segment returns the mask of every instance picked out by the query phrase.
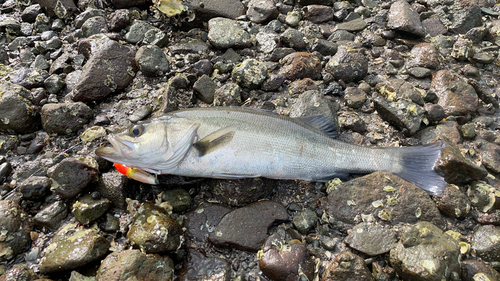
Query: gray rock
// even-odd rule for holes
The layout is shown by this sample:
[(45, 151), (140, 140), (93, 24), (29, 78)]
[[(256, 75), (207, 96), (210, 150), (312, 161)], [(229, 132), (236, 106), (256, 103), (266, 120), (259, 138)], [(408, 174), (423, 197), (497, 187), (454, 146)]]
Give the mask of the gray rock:
[(426, 19), (422, 21), (422, 24), (428, 34), (432, 37), (445, 34), (449, 31), (448, 30), (444, 24), (442, 22), (439, 17), (440, 16), (435, 16)]
[(259, 50), (265, 53), (270, 53), (272, 52), (279, 46), (280, 38), (279, 34), (270, 32), (259, 32), (255, 37), (259, 47)]
[(72, 212), (76, 220), (85, 225), (87, 225), (101, 217), (109, 208), (111, 206), (111, 202), (106, 198), (94, 199), (90, 194), (86, 194), (78, 199), (73, 205)]
[(34, 223), (39, 227), (46, 227), (51, 229), (56, 230), (64, 219), (68, 216), (68, 206), (62, 201), (56, 201), (41, 209), (34, 217)]
[(200, 19), (204, 21), (208, 21), (213, 18), (220, 17), (231, 19), (235, 19), (245, 14), (245, 6), (240, 1), (236, 0), (191, 0), (190, 3), (190, 9), (195, 12), (196, 18)]
[(232, 80), (242, 86), (246, 88), (253, 89), (258, 88), (267, 78), (268, 74), (268, 70), (266, 66), (262, 63), (254, 59), (246, 59), (241, 63), (235, 66), (232, 72)]
[(15, 19), (10, 17), (7, 17), (0, 20), (0, 30), (7, 33), (7, 34), (15, 36), (20, 34), (21, 25), (20, 22)]
[(356, 36), (352, 33), (346, 30), (336, 30), (328, 37), (328, 41), (354, 41), (355, 37)]
[(10, 76), (10, 81), (15, 84), (19, 85), (26, 88), (26, 89), (30, 89), (43, 86), (43, 81), (49, 76), (47, 72), (43, 70), (39, 69), (24, 68), (24, 67), (13, 72)]
[(485, 38), (488, 33), (489, 29), (488, 29), (484, 27), (473, 27), (475, 28), (471, 28), (465, 35), (465, 38), (470, 40), (474, 43), (472, 44), (479, 44)]
[(2, 227), (2, 232), (5, 237), (0, 243), (0, 249), (2, 250), (0, 254), (0, 261), (4, 262), (12, 259), (16, 255), (23, 251), (30, 244), (30, 237), (29, 233), (33, 230), (33, 223), (31, 218), (16, 202), (9, 200), (0, 200), (0, 224)]
[(155, 45), (149, 45), (140, 47), (135, 56), (135, 60), (140, 70), (147, 76), (162, 76), (166, 74), (169, 70), (169, 64), (167, 58), (165, 54), (161, 49), (161, 48)]
[(308, 209), (304, 209), (301, 211), (296, 213), (293, 218), (292, 222), (295, 227), (300, 233), (304, 234), (304, 235), (308, 233), (308, 231), (315, 227), (316, 224), (318, 219), (316, 215), (312, 210)]
[(102, 16), (96, 16), (86, 20), (81, 27), (85, 37), (89, 37), (96, 34), (102, 33), (106, 33), (110, 30), (109, 29), (106, 18)]
[(53, 74), (48, 77), (48, 78), (44, 80), (44, 84), (45, 88), (51, 94), (56, 94), (64, 87), (65, 83), (65, 82), (60, 76), (56, 74)]
[(279, 13), (274, 1), (270, 0), (252, 0), (248, 2), (246, 15), (249, 20), (256, 23), (265, 23), (276, 18)]
[(93, 229), (83, 229), (78, 227), (74, 224), (64, 224), (57, 232), (46, 249), (44, 257), (40, 261), (39, 271), (44, 274), (66, 270), (73, 269), (98, 260), (108, 252), (110, 244), (107, 240)]
[(82, 69), (82, 74), (74, 90), (73, 97), (73, 101), (91, 101), (103, 98), (115, 91), (125, 88), (132, 80), (135, 75), (135, 62), (134, 64), (135, 51), (133, 48), (122, 45), (114, 41), (108, 41), (99, 48), (87, 62)]
[(273, 50), (270, 56), (269, 60), (273, 62), (277, 62), (286, 56), (290, 54), (295, 52), (296, 51), (292, 48), (277, 48)]
[(89, 165), (75, 158), (66, 158), (55, 166), (50, 176), (52, 183), (52, 191), (62, 197), (68, 199), (73, 198), (87, 186), (91, 182), (96, 178), (98, 173), (96, 168)]
[(500, 172), (500, 145), (487, 142), (483, 141), (481, 141), (478, 146), (480, 146), (479, 149), (479, 153), (481, 156), (481, 161), (482, 165), (486, 167), (488, 169), (496, 173)]
[(286, 24), (292, 27), (297, 27), (299, 24), (302, 18), (302, 14), (296, 11), (291, 11), (286, 14), (285, 21)]
[(499, 35), (500, 27), (500, 20), (495, 20), (491, 22), (491, 26), (488, 30), (487, 36), (487, 40), (492, 42), (499, 46), (500, 46), (500, 33)]
[(474, 5), (465, 4), (461, 4), (448, 14), (452, 17), (452, 24), (449, 28), (450, 31), (457, 34), (464, 34), (474, 27), (482, 26), (482, 18), (481, 11), (480, 7), (474, 4)]
[[(323, 115), (332, 118), (334, 123), (338, 124), (337, 117), (337, 113), (338, 105), (324, 97), (319, 91), (315, 90), (308, 90), (301, 94), (290, 106), (290, 117), (301, 117), (306, 116)], [(339, 128), (338, 125), (336, 125), (336, 128)]]
[(451, 54), (451, 56), (460, 61), (465, 61), (473, 57), (475, 53), (472, 41), (463, 37), (459, 37), (457, 41), (454, 43), (453, 48)]
[(49, 16), (54, 17), (56, 16), (60, 18), (68, 18), (74, 13), (78, 11), (78, 9), (75, 4), (74, 1), (70, 0), (40, 0), (36, 2), (41, 5), (47, 13)]
[(422, 107), (417, 104), (405, 100), (401, 100), (394, 102), (389, 101), (381, 97), (377, 97), (374, 101), (374, 106), (381, 118), (393, 124), (400, 130), (404, 132), (409, 135), (413, 135), (419, 130), (424, 117), (425, 111)]
[(393, 229), (387, 228), (382, 225), (375, 223), (364, 222), (355, 226), (349, 231), (349, 235), (346, 237), (345, 241), (351, 248), (371, 256), (374, 256), (388, 253), (397, 241), (395, 232)]
[(11, 268), (4, 273), (2, 279), (6, 281), (11, 280), (36, 280), (38, 277), (36, 273), (26, 265), (24, 264), (16, 264)]
[(161, 30), (157, 28), (153, 28), (146, 31), (144, 35), (144, 40), (143, 38), (142, 44), (155, 45), (162, 47), (168, 44), (168, 36)]
[(409, 74), (417, 78), (425, 78), (431, 76), (431, 75), (433, 72), (432, 70), (424, 67), (413, 67), (408, 69)]
[(43, 200), (50, 190), (51, 182), (49, 178), (42, 176), (34, 176), (25, 180), (21, 183), (19, 187), (19, 191), (23, 194), (23, 198), (29, 200), (36, 201)]
[(231, 48), (243, 48), (251, 46), (252, 44), (249, 33), (247, 32), (239, 26), (237, 21), (220, 17), (209, 20), (208, 25), (208, 39), (212, 45), (216, 48), (224, 49)]
[(345, 82), (358, 81), (364, 78), (368, 71), (368, 59), (364, 55), (359, 52), (352, 51), (348, 51), (344, 46), (339, 47), (338, 51), (328, 62), (325, 68), (325, 70), (332, 74), (335, 79), (340, 79)]
[(35, 58), (35, 59), (31, 65), (31, 67), (36, 68), (43, 70), (47, 70), (51, 67), (50, 66), (47, 61), (43, 55), (37, 55)]
[(151, 202), (146, 202), (141, 205), (134, 216), (134, 217), (127, 233), (127, 238), (131, 244), (147, 253), (157, 253), (176, 250), (180, 246), (181, 240), (182, 229), (175, 219), (171, 218), (165, 209), (152, 204)]
[(364, 91), (359, 88), (355, 87), (349, 87), (345, 89), (345, 94), (344, 98), (347, 106), (354, 109), (358, 109), (362, 107), (365, 103), (367, 99), (366, 94)]
[(453, 115), (462, 115), (473, 114), (478, 109), (478, 97), (472, 86), (471, 86), (458, 75), (447, 70), (442, 70), (435, 73), (431, 77), (430, 91), (434, 92), (439, 98), (438, 104), (444, 108), (446, 116)]
[(36, 18), (38, 15), (39, 14), (43, 12), (41, 5), (37, 4), (34, 4), (29, 6), (24, 9), (21, 15), (21, 20), (22, 18), (23, 22), (34, 23)]
[(206, 52), (209, 48), (207, 44), (201, 40), (197, 39), (188, 38), (184, 38), (178, 43), (171, 46), (169, 46), (169, 49), (174, 55), (177, 54), (202, 53)]
[(6, 162), (1, 161), (2, 158), (0, 158), (0, 177), (0, 181), (5, 181), (6, 177), (12, 172), (12, 167), (10, 163), (5, 161)]
[(306, 19), (314, 23), (320, 23), (330, 21), (332, 21), (334, 16), (334, 11), (331, 6), (319, 5), (309, 5), (305, 7), (305, 11), (304, 15), (305, 19)]
[(129, 25), (131, 19), (130, 12), (128, 9), (120, 9), (113, 12), (110, 16), (110, 20), (109, 24), (110, 28), (110, 31), (114, 31), (117, 32)]
[(197, 96), (199, 99), (206, 103), (211, 104), (213, 103), (216, 89), (217, 89), (217, 84), (208, 76), (204, 74), (194, 83), (193, 87), (193, 91)]
[(13, 179), (19, 182), (21, 182), (32, 176), (46, 176), (47, 174), (48, 166), (47, 168), (48, 163), (40, 161), (28, 161), (16, 169), (14, 175), (13, 174)]
[[(241, 89), (238, 85), (238, 84), (230, 82), (223, 85), (223, 86), (216, 89), (214, 97), (214, 105), (219, 106), (236, 106), (240, 105), (242, 101), (241, 98)], [(261, 87), (265, 90), (264, 88), (265, 84)]]
[(448, 280), (453, 273), (458, 275), (460, 268), (459, 258), (460, 254), (458, 242), (431, 223), (423, 221), (404, 229), (400, 240), (390, 252), (390, 260), (392, 265), (395, 269), (399, 276), (406, 280), (416, 280), (421, 279), (438, 281), (444, 278)]
[(45, 104), (42, 108), (41, 113), (42, 126), (46, 132), (50, 133), (67, 134), (74, 133), (83, 128), (93, 116), (92, 109), (80, 101), (76, 103)]
[(233, 64), (231, 63), (227, 64), (223, 62), (218, 62), (214, 65), (212, 65), (211, 61), (206, 59), (204, 59), (197, 62), (192, 65), (192, 68), (194, 72), (197, 76), (207, 75), (211, 75), (214, 68), (216, 69), (221, 73), (227, 73), (231, 71), (233, 66)]
[(436, 70), (440, 68), (439, 53), (435, 46), (429, 43), (421, 43), (414, 46), (411, 51), (411, 56), (407, 63), (407, 68), (418, 67), (422, 67), (431, 69)]
[(214, 256), (208, 257), (203, 253), (192, 249), (190, 249), (188, 253), (186, 268), (186, 271), (180, 274), (180, 280), (201, 280), (206, 279), (211, 277), (209, 276), (216, 276), (222, 280), (231, 280), (231, 267), (230, 263), (226, 260), (222, 258), (212, 257)]
[(126, 33), (125, 38), (126, 41), (132, 44), (136, 44), (141, 42), (144, 38), (147, 31), (154, 29), (156, 29), (157, 28), (144, 21), (138, 20), (134, 20), (133, 24), (130, 26), (130, 30)]
[(338, 45), (330, 41), (323, 39), (317, 39), (317, 41), (316, 39), (311, 47), (311, 51), (315, 51), (325, 56), (334, 55), (337, 51)]
[(308, 40), (302, 32), (292, 28), (288, 28), (280, 35), (281, 39), (282, 42), (284, 46), (292, 48), (296, 50), (305, 50), (308, 45), (309, 40)]
[(98, 270), (97, 271), (96, 280), (101, 281), (114, 281), (130, 279), (134, 279), (146, 281), (150, 281), (161, 280), (170, 281), (174, 280), (174, 265), (172, 260), (167, 256), (163, 256), (155, 254), (147, 254), (137, 250), (122, 250), (120, 251), (115, 251), (107, 256), (102, 262)]
[(132, 196), (131, 192), (127, 188), (128, 178), (120, 173), (116, 171), (110, 171), (112, 172), (103, 173), (100, 178), (99, 182), (97, 186), (97, 190), (102, 196), (107, 198), (113, 203), (114, 207), (121, 209), (125, 209), (127, 205), (126, 202), (126, 198)]
[(11, 131), (18, 133), (27, 133), (32, 132), (39, 128), (40, 124), (39, 117), (36, 111), (32, 109), (32, 105), (28, 98), (30, 98), (30, 92), (20, 86), (7, 82), (2, 82), (0, 85), (0, 109), (0, 131), (6, 132)]
[(280, 203), (269, 201), (259, 201), (242, 208), (236, 209), (226, 214), (217, 225), (214, 232), (210, 233), (209, 238), (210, 242), (219, 246), (226, 246), (242, 250), (255, 252), (259, 250), (264, 243), (267, 236), (267, 230), (274, 222), (288, 220), (288, 215), (284, 206)]
[(77, 15), (74, 21), (75, 22), (75, 26), (78, 30), (78, 28), (82, 28), (83, 24), (89, 19), (95, 17), (105, 17), (106, 15), (105, 11), (103, 10), (91, 8), (90, 8), (86, 10)]
[(388, 22), (387, 24), (388, 28), (410, 33), (422, 37), (426, 35), (425, 30), (420, 20), (418, 13), (413, 10), (408, 2), (400, 0), (393, 3), (390, 8), (388, 18)]
[(361, 18), (357, 18), (350, 21), (345, 22), (338, 24), (335, 28), (338, 30), (343, 30), (351, 32), (360, 31), (366, 28), (367, 27), (367, 23)]
[(281, 74), (279, 73), (277, 74), (271, 74), (266, 81), (262, 84), (261, 89), (264, 91), (274, 91), (278, 90), (285, 81), (285, 77)]
[(322, 275), (322, 280), (333, 280), (356, 281), (373, 281), (374, 279), (371, 273), (363, 259), (359, 256), (348, 251), (349, 250), (345, 250), (335, 255), (333, 259), (325, 265), (325, 270)]

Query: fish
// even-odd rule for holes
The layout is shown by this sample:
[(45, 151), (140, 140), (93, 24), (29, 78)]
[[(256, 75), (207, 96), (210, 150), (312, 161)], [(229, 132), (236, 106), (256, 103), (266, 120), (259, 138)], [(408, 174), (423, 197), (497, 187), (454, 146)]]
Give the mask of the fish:
[(437, 172), (435, 167), (443, 149), (443, 142), (437, 142), (425, 145), (406, 147), (368, 147), (348, 143), (335, 139), (338, 134), (336, 123), (332, 118), (321, 115), (293, 118), (263, 110), (245, 107), (211, 107), (207, 108), (193, 108), (170, 112), (163, 115), (134, 125), (122, 131), (108, 134), (108, 139), (112, 146), (97, 148), (94, 154), (122, 166), (122, 173), (146, 183), (155, 184), (154, 175), (166, 174), (193, 177), (228, 179), (236, 179), (262, 177), (273, 179), (325, 182), (335, 178), (345, 178), (350, 174), (365, 174), (377, 171), (386, 171), (418, 186), (431, 195), (441, 194), (446, 186), (446, 182)]

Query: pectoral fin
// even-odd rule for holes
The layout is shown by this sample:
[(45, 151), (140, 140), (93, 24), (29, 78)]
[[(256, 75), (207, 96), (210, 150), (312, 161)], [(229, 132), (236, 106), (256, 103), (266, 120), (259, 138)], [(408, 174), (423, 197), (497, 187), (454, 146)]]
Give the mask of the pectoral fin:
[(210, 134), (194, 144), (193, 143), (193, 147), (197, 150), (200, 157), (204, 155), (208, 154), (224, 146), (229, 143), (232, 139), (234, 135), (237, 125), (232, 125), (220, 129)]
[(163, 158), (164, 162), (154, 168), (159, 170), (163, 173), (167, 173), (178, 165), (180, 161), (184, 158), (186, 154), (192, 146), (196, 136), (197, 130), (199, 126), (199, 123), (194, 123), (187, 131), (185, 135), (174, 144), (166, 153)]
[(334, 119), (331, 118), (324, 115), (316, 115), (312, 116), (306, 116), (293, 118), (318, 130), (323, 133), (333, 138), (337, 137), (339, 133), (337, 124), (336, 124)]

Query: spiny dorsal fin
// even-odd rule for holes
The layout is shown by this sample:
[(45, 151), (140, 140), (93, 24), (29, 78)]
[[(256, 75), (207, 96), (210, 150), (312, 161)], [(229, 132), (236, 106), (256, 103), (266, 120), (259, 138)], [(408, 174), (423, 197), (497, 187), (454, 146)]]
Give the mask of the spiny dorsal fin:
[(234, 135), (237, 125), (232, 125), (220, 129), (210, 134), (199, 141), (193, 144), (193, 147), (197, 150), (200, 157), (218, 149), (229, 143), (232, 139)]
[(331, 118), (324, 115), (316, 115), (312, 116), (306, 116), (293, 118), (314, 128), (327, 135), (333, 138), (337, 137), (339, 133), (338, 128), (334, 120)]

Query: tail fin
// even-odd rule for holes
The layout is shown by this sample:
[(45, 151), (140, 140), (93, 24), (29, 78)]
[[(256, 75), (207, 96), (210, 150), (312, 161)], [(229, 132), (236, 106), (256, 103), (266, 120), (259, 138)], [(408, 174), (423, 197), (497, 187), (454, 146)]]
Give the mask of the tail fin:
[(400, 149), (400, 170), (393, 173), (396, 175), (420, 187), (431, 195), (438, 195), (442, 193), (446, 186), (446, 182), (444, 180), (435, 170), (436, 161), (440, 158), (443, 144), (442, 142), (437, 142), (431, 144)]

